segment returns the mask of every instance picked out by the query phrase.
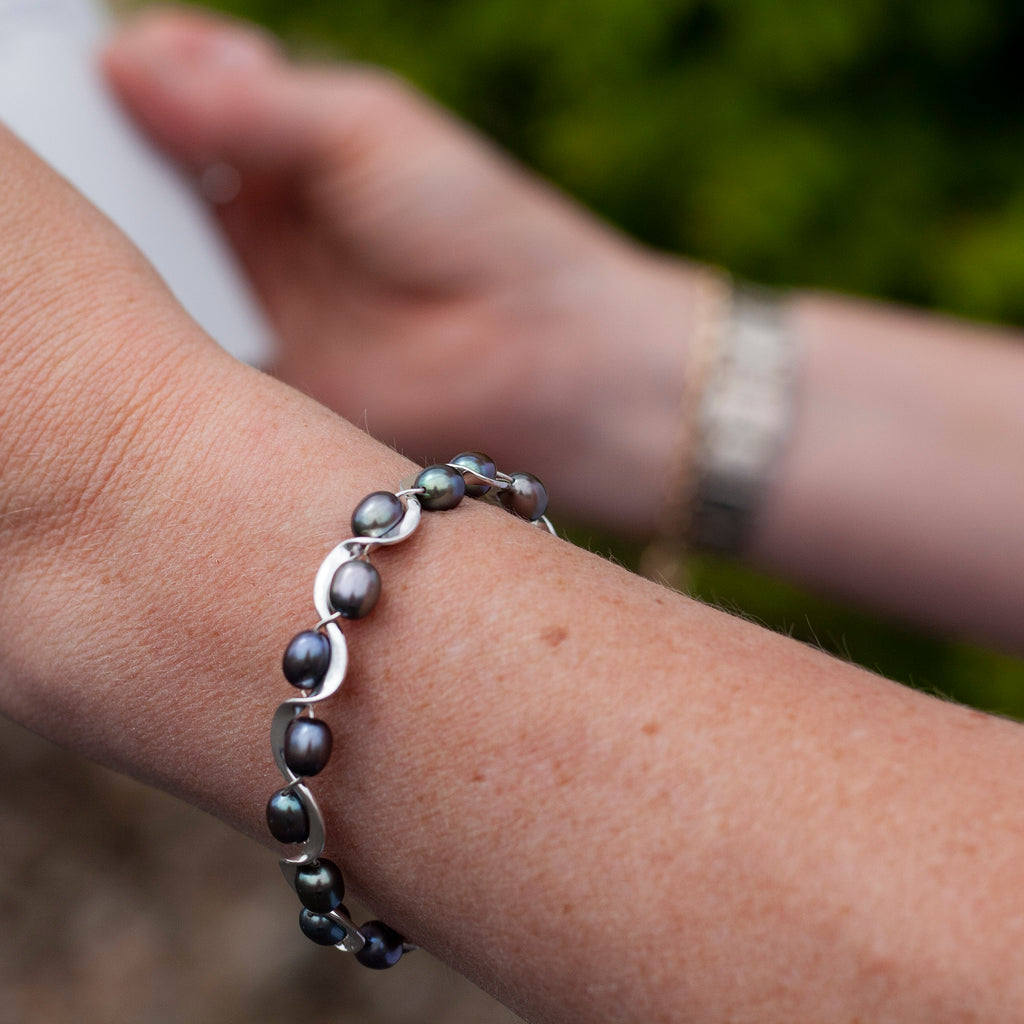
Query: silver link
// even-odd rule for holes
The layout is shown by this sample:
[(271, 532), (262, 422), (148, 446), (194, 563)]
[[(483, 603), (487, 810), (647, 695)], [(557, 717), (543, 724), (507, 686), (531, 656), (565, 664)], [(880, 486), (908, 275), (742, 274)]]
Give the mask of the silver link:
[(491, 478), (477, 472), (468, 467), (462, 466), (452, 463), (447, 463), (446, 466), (459, 472), (465, 477), (473, 477), (472, 481), (467, 481), (474, 484), (488, 485), (496, 491), (507, 489), (511, 484), (511, 478), (506, 474), (496, 472), (495, 478)]
[[(282, 702), (275, 711), (271, 724), (271, 745), (274, 761), (285, 781), (284, 790), (297, 793), (309, 817), (309, 836), (294, 855), (280, 858), (280, 867), (290, 886), (295, 889), (298, 868), (322, 857), (326, 842), (323, 814), (304, 777), (295, 776), (285, 761), (285, 737), (289, 724), (304, 713), (310, 713), (313, 705), (335, 694), (344, 682), (348, 664), (347, 643), (339, 625), (342, 616), (330, 607), (330, 589), (334, 576), (340, 566), (350, 561), (367, 558), (374, 548), (404, 542), (420, 525), (422, 509), (418, 497), (424, 493), (424, 487), (406, 487), (393, 493), (405, 503), (405, 512), (399, 523), (384, 537), (353, 537), (342, 541), (330, 551), (319, 567), (313, 586), (313, 604), (320, 618), (313, 630), (327, 636), (330, 646), (330, 660), (323, 680), (314, 688)], [(366, 944), (355, 923), (338, 909), (327, 915), (345, 931), (345, 938), (334, 948), (355, 954)], [(446, 464), (474, 481), (492, 488), (488, 496), (512, 486), (512, 477), (499, 471), (491, 479), (466, 467)], [(554, 535), (556, 531), (547, 517), (541, 517), (536, 524)], [(403, 943), (403, 953), (417, 950), (416, 944)]]

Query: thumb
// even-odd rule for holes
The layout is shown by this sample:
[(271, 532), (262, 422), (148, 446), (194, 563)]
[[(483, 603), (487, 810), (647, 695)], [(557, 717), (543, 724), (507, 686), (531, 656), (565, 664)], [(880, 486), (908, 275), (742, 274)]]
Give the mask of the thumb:
[(103, 55), (103, 65), (114, 92), (144, 130), (176, 159), (199, 168), (220, 159), (246, 170), (278, 173), (306, 159), (317, 140), (316, 113), (323, 120), (323, 107), (297, 89), (297, 77), (272, 38), (254, 26), (213, 15), (174, 9), (162, 9), (137, 16), (112, 39)]

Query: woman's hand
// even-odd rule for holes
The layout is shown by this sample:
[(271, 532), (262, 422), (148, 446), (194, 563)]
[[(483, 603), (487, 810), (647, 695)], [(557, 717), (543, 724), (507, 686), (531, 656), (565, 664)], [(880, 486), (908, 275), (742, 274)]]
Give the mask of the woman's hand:
[[(198, 170), (223, 160), (240, 172), (241, 192), (219, 212), (281, 336), (279, 375), (415, 457), (437, 458), (472, 438), (506, 464), (526, 465), (555, 479), (566, 506), (611, 525), (642, 534), (652, 526), (677, 431), (692, 283), (687, 271), (644, 254), (385, 72), (350, 66), (331, 70), (294, 67), (258, 31), (203, 14), (165, 11), (139, 17), (111, 46), (105, 64), (118, 94), (143, 125), (172, 155)], [(606, 482), (626, 476), (642, 501)]]

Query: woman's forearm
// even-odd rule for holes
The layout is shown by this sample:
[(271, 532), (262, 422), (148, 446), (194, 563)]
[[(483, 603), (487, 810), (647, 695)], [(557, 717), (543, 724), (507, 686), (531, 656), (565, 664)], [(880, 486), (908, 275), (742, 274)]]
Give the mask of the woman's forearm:
[[(1024, 649), (1024, 576), (1024, 535), (1017, 522), (1024, 503), (1024, 408), (1019, 396), (1024, 374), (1024, 344), (1019, 333), (882, 304), (797, 291), (783, 300), (798, 382), (793, 393), (792, 428), (770, 473), (745, 555), (761, 566), (824, 591), (933, 628), (1017, 650)], [(702, 329), (694, 305), (696, 274), (692, 264), (655, 259), (642, 252), (627, 256), (621, 269), (578, 306), (577, 318), (587, 326), (593, 355), (567, 388), (561, 411), (570, 427), (549, 433), (546, 451), (524, 431), (516, 439), (570, 480), (567, 497), (574, 515), (642, 537), (656, 530), (665, 488), (681, 458), (679, 427), (694, 332)], [(580, 460), (561, 441), (572, 435), (598, 438), (613, 456), (606, 476)], [(629, 480), (632, 487), (612, 486), (609, 481)], [(673, 365), (671, 352), (684, 356)]]
[[(412, 541), (377, 557), (385, 592), (375, 615), (346, 629), (352, 658), (348, 684), (322, 715), (335, 730), (336, 754), (314, 787), (326, 810), (330, 850), (358, 892), (393, 925), (537, 1021), (876, 1020), (1015, 1019), (1024, 1015), (1019, 949), (1024, 919), (1024, 736), (1017, 726), (928, 699), (669, 592), (493, 510), (468, 503), (428, 519)], [(217, 353), (110, 229), (2, 134), (5, 176), (0, 185), (0, 463), (0, 710), (47, 736), (195, 802), (261, 839), (266, 798), (280, 783), (268, 747), (269, 717), (289, 690), (280, 673), (280, 653), (293, 633), (314, 624), (310, 587), (322, 555), (347, 533), (350, 510), (368, 491), (400, 484), (412, 465), (298, 393)]]
[(1024, 503), (1024, 406), (1019, 399), (1024, 373), (1024, 345), (1017, 333), (894, 307), (805, 293), (793, 298), (790, 321), (800, 355), (801, 379), (797, 394), (794, 432), (759, 518), (752, 554), (757, 561), (825, 590), (938, 629), (1020, 650), (1024, 649), (1024, 579), (1018, 569), (1024, 562), (1024, 537), (1019, 522)]
[[(1024, 919), (1024, 834), (1015, 811), (1024, 798), (1024, 741), (1018, 728), (905, 691), (786, 639), (692, 603), (486, 508), (466, 505), (428, 518), (413, 541), (377, 557), (386, 593), (375, 615), (349, 627), (350, 682), (323, 715), (335, 730), (336, 756), (314, 786), (326, 809), (331, 849), (356, 891), (390, 922), (535, 1020), (553, 1021), (877, 1020), (1008, 1019), (1020, 1014), (1019, 922)], [(39, 533), (37, 561), (22, 547), (4, 590), (4, 708), (40, 731), (184, 796), (262, 839), (265, 798), (279, 784), (266, 741), (270, 714), (288, 689), (279, 672), (280, 651), (294, 631), (312, 625), (309, 589), (320, 558), (346, 531), (350, 508), (368, 491), (397, 484), (409, 465), (282, 385), (218, 360), (199, 373), (173, 457), (159, 473), (121, 476), (116, 500), (131, 513), (113, 524), (97, 514), (74, 559), (46, 557), (57, 538)], [(232, 395), (230, 424), (202, 412), (210, 394)]]

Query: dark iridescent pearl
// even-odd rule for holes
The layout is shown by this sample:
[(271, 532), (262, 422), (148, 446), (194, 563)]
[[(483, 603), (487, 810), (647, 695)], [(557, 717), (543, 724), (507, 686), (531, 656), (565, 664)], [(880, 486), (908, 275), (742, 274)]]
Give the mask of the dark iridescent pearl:
[(318, 774), (327, 765), (331, 752), (333, 743), (331, 731), (327, 724), (317, 718), (295, 718), (287, 727), (284, 740), (284, 757), (286, 765), (296, 776), (310, 776)]
[[(452, 464), (462, 467), (489, 479), (494, 479), (496, 474), (496, 465), (488, 456), (478, 452), (466, 452), (460, 454), (451, 460)], [(477, 498), (482, 496), (490, 490), (490, 486), (476, 481), (472, 474), (465, 478), (466, 484), (466, 494), (471, 497)]]
[(461, 473), (445, 465), (433, 465), (422, 470), (416, 478), (413, 486), (422, 489), (423, 493), (417, 497), (424, 509), (434, 511), (444, 511), (456, 507), (465, 495), (467, 490), (465, 481)]
[(359, 927), (359, 932), (366, 944), (355, 955), (357, 960), (366, 967), (379, 970), (387, 969), (397, 964), (403, 953), (404, 939), (388, 926), (381, 921), (371, 921)]
[[(342, 907), (345, 890), (344, 882), (339, 867), (325, 857), (317, 861), (299, 868), (295, 880), (295, 889), (304, 907), (317, 914), (325, 914)], [(346, 916), (348, 911), (343, 910)]]
[(283, 843), (301, 843), (308, 839), (310, 830), (308, 813), (300, 798), (293, 791), (281, 790), (272, 795), (267, 805), (266, 816), (269, 829), (274, 838)]
[(329, 665), (330, 657), (330, 645), (326, 636), (319, 632), (305, 631), (296, 635), (289, 644), (284, 654), (282, 666), (285, 677), (293, 685), (301, 689), (313, 689), (323, 678)]
[(344, 940), (346, 936), (346, 929), (337, 922), (327, 916), (315, 913), (304, 907), (300, 912), (299, 922), (302, 932), (313, 941), (321, 945), (330, 946), (336, 945)]
[(540, 519), (546, 512), (548, 504), (548, 495), (546, 489), (539, 479), (529, 473), (516, 473), (511, 475), (511, 485), (499, 493), (500, 501), (505, 507), (520, 517), (533, 521)]
[(375, 606), (381, 594), (381, 579), (377, 569), (368, 562), (356, 559), (343, 563), (335, 573), (331, 583), (329, 595), (331, 606), (346, 619), (359, 619), (369, 614)]
[(362, 500), (353, 512), (351, 523), (355, 536), (380, 537), (386, 535), (403, 519), (404, 507), (400, 499), (393, 493), (382, 491), (372, 493)]

